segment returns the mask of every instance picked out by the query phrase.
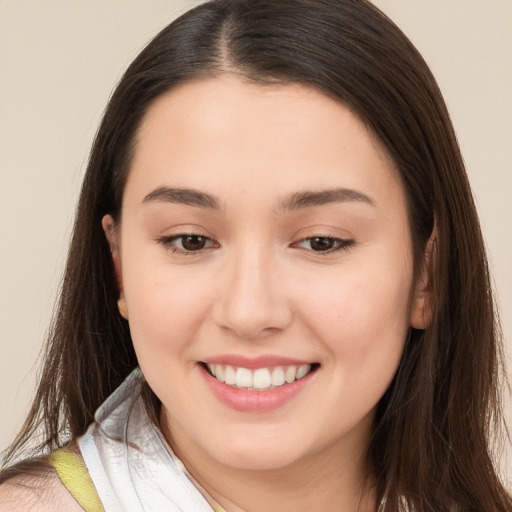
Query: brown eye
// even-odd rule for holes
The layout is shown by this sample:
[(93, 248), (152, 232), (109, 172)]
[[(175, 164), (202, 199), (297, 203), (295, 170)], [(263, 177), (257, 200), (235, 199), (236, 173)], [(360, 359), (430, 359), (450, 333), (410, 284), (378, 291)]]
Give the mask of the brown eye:
[(306, 249), (318, 253), (333, 253), (343, 249), (346, 250), (354, 245), (355, 241), (350, 239), (348, 240), (335, 237), (323, 236), (316, 236), (305, 238), (292, 245), (297, 248)]
[(162, 237), (156, 240), (173, 253), (186, 255), (193, 253), (201, 253), (202, 251), (219, 247), (218, 243), (208, 237), (192, 233), (188, 234), (183, 234), (166, 237)]
[(334, 248), (336, 244), (336, 239), (332, 238), (324, 237), (315, 237), (310, 239), (310, 246), (312, 250), (320, 252), (324, 251), (328, 251)]
[(206, 245), (208, 238), (198, 235), (187, 235), (181, 237), (181, 244), (184, 250), (189, 251), (198, 251), (204, 249)]

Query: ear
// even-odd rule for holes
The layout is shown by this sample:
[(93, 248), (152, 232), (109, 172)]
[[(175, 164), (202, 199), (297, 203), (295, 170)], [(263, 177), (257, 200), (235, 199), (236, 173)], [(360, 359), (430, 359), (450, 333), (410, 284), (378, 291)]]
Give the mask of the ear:
[(105, 215), (102, 220), (102, 227), (110, 247), (115, 273), (117, 283), (120, 295), (118, 302), (118, 306), (120, 313), (123, 318), (128, 319), (128, 314), (126, 300), (124, 294), (124, 290), (122, 278), (121, 264), (119, 242), (119, 236), (113, 219), (111, 215)]
[(425, 329), (432, 323), (434, 307), (434, 296), (433, 283), (431, 282), (432, 270), (435, 261), (437, 248), (437, 228), (434, 223), (434, 227), (425, 249), (424, 258), (421, 263), (422, 267), (415, 286), (411, 307), (410, 323), (411, 327), (418, 329)]

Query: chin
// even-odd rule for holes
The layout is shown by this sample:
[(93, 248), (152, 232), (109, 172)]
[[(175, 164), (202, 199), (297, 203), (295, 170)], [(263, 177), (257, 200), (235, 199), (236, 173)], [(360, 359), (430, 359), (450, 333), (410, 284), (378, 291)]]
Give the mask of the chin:
[(229, 446), (224, 446), (219, 450), (221, 443), (216, 444), (212, 449), (208, 450), (212, 458), (225, 465), (236, 469), (256, 471), (275, 470), (291, 465), (296, 462), (303, 454), (301, 449), (299, 454), (300, 443), (287, 443), (282, 440), (268, 440), (260, 438), (256, 442), (254, 436), (241, 439), (233, 439), (228, 436), (229, 442)]
[(259, 452), (247, 453), (235, 453), (223, 454), (222, 458), (218, 461), (225, 465), (239, 470), (256, 471), (262, 471), (277, 470), (290, 465), (296, 460), (296, 455), (290, 455), (270, 453), (264, 453), (260, 450)]

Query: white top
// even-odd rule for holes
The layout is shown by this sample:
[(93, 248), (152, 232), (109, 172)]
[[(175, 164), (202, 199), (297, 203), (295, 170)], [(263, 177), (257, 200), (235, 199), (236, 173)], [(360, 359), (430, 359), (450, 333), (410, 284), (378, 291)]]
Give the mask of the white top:
[(212, 508), (199, 490), (192, 482), (182, 463), (173, 452), (157, 426), (151, 421), (140, 393), (141, 387), (144, 380), (140, 369), (135, 369), (124, 382), (102, 405), (95, 414), (95, 421), (78, 441), (79, 446), (86, 465), (106, 512), (132, 512), (155, 511), (184, 512), (212, 512)]

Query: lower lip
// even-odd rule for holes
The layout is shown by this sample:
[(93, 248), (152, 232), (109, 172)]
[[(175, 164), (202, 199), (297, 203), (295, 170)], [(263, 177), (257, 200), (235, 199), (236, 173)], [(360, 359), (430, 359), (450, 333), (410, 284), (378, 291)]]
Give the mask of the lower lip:
[(290, 401), (301, 392), (311, 379), (313, 375), (317, 371), (312, 371), (304, 377), (289, 384), (285, 384), (276, 388), (264, 391), (251, 391), (244, 389), (237, 389), (220, 382), (208, 372), (204, 367), (200, 366), (201, 371), (209, 388), (220, 401), (229, 407), (238, 411), (247, 412), (266, 412), (274, 410), (283, 406)]

